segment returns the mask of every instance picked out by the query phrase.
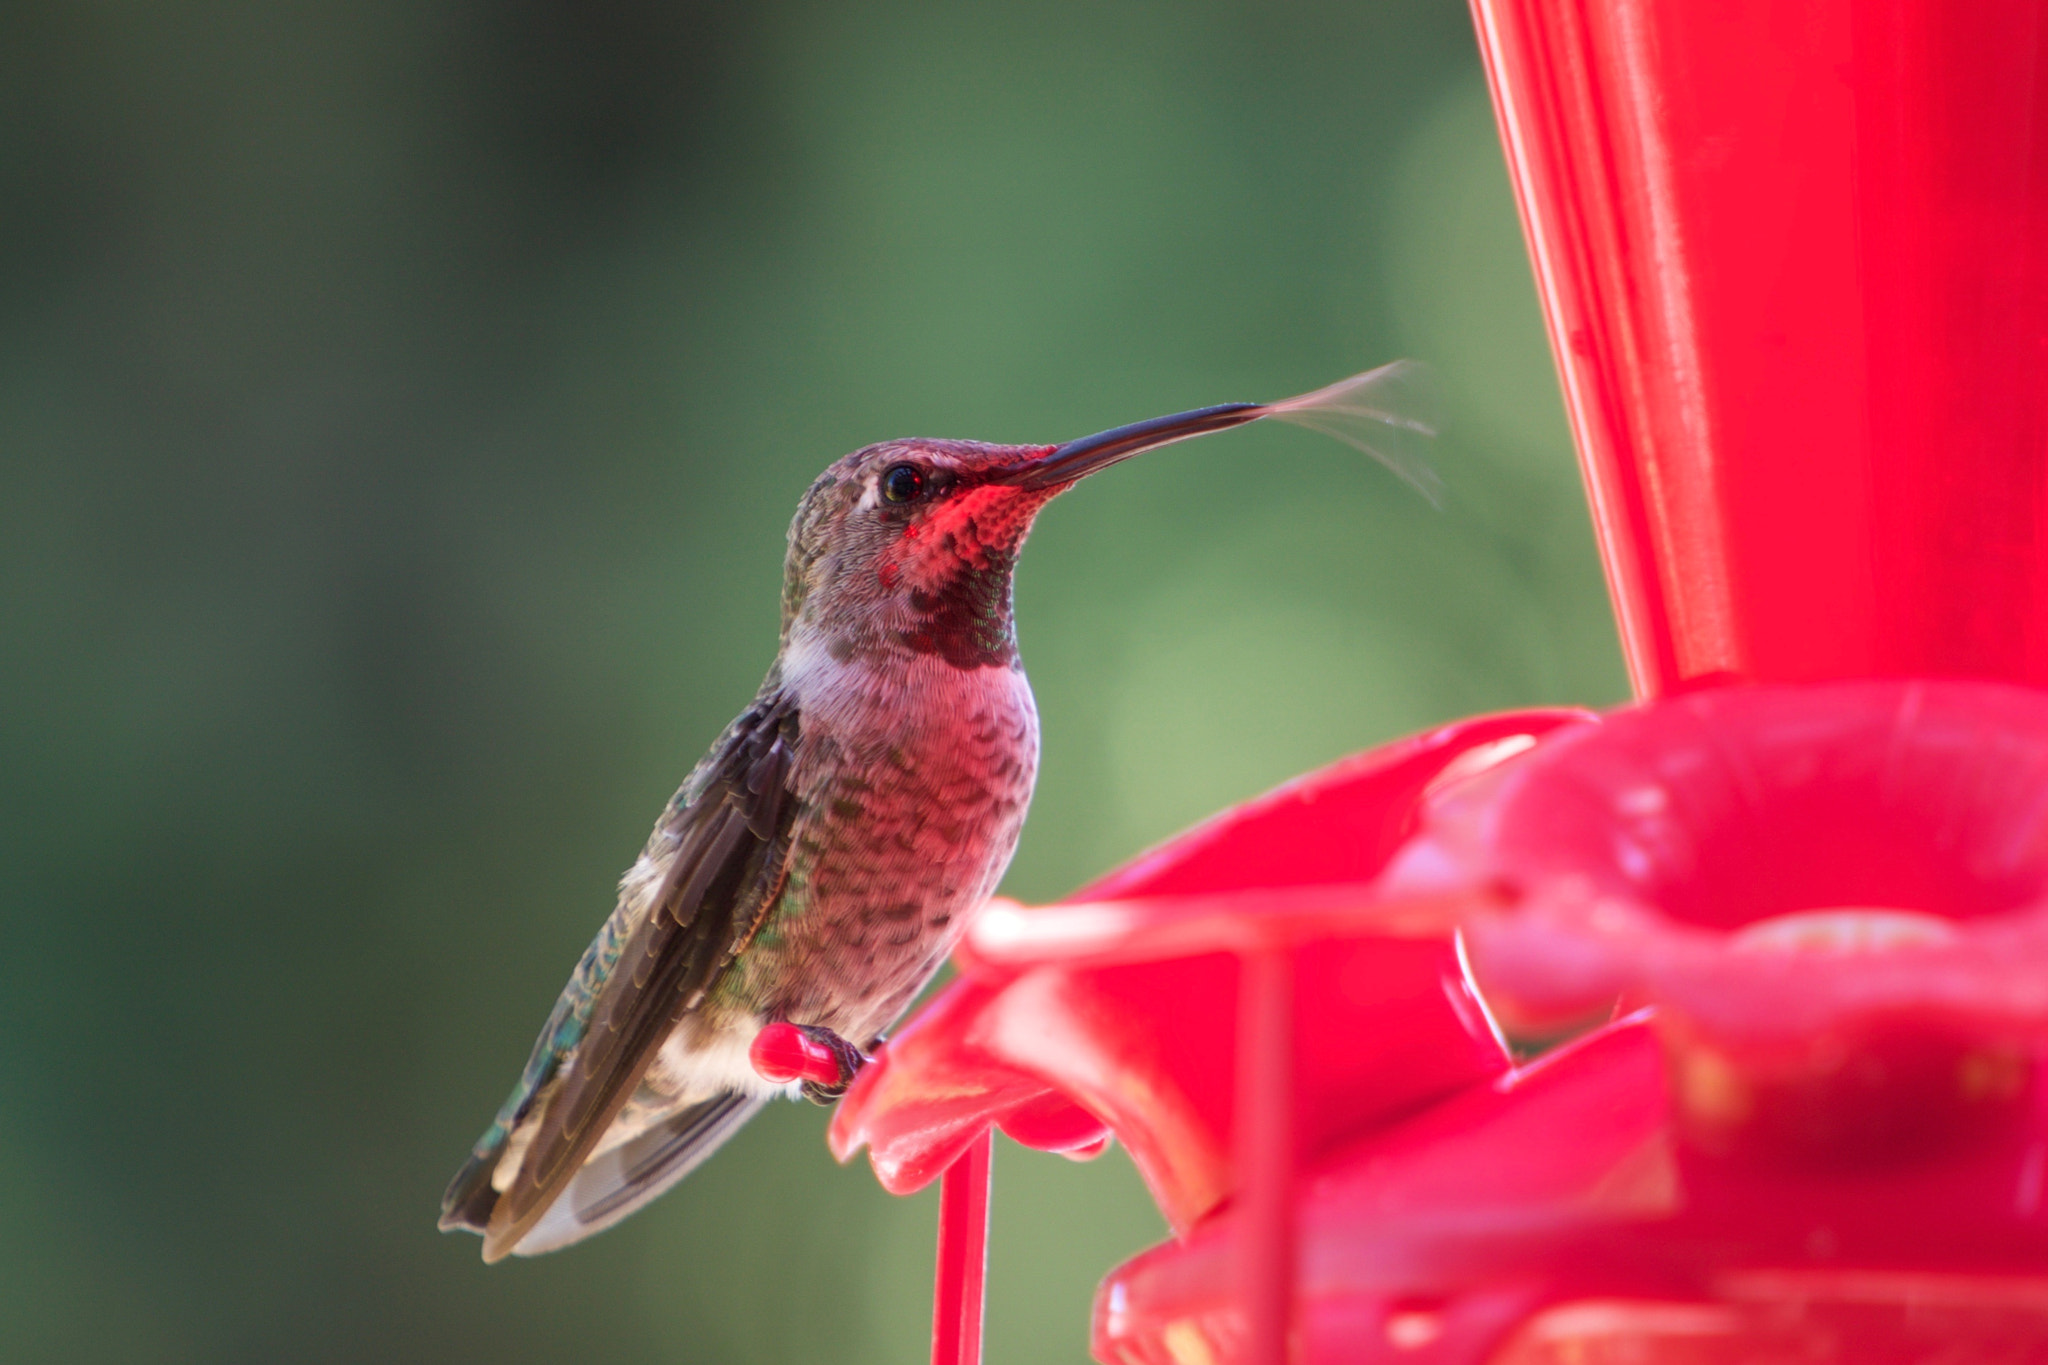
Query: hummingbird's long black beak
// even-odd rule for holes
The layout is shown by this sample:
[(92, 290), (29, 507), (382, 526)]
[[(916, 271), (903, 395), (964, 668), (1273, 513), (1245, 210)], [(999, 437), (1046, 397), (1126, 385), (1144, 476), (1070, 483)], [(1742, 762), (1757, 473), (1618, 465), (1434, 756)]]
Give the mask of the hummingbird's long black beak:
[(1314, 391), (1272, 403), (1230, 403), (1142, 421), (1070, 441), (998, 475), (996, 481), (1027, 489), (1058, 488), (1131, 456), (1163, 445), (1269, 417), (1325, 433), (1379, 460), (1436, 506), (1443, 489), (1425, 450), (1441, 425), (1434, 416), (1439, 403), (1427, 368), (1410, 361), (1399, 361)]
[(1268, 414), (1268, 404), (1232, 403), (1164, 416), (1122, 426), (1067, 442), (1007, 473), (1001, 481), (1032, 490), (1072, 482), (1133, 455), (1171, 443), (1250, 422)]

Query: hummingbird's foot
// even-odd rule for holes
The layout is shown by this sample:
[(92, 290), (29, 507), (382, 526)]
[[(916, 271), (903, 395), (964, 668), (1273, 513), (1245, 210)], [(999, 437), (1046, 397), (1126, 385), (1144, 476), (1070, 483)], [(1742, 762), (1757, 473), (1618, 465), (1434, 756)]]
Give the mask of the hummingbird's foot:
[(880, 1043), (879, 1037), (866, 1052), (824, 1026), (792, 1024), (787, 1021), (767, 1023), (757, 1034), (748, 1050), (753, 1067), (763, 1078), (778, 1085), (799, 1081), (802, 1093), (817, 1104), (830, 1104), (843, 1095), (861, 1068), (871, 1060), (870, 1051)]
[(830, 1052), (838, 1065), (838, 1079), (834, 1081), (806, 1078), (800, 1089), (806, 1098), (819, 1105), (831, 1105), (844, 1094), (861, 1068), (871, 1060), (870, 1054), (831, 1030), (820, 1026), (797, 1025), (798, 1029), (810, 1040)]

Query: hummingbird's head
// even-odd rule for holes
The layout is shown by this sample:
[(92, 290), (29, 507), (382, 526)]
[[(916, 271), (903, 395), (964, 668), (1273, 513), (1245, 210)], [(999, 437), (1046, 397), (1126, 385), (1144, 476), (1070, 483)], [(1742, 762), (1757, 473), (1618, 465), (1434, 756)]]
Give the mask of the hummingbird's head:
[(962, 668), (1012, 663), (1016, 657), (1010, 607), (1013, 566), (1037, 512), (1070, 482), (1028, 487), (1014, 476), (1056, 448), (942, 440), (898, 440), (865, 447), (832, 464), (809, 488), (791, 525), (783, 602), (785, 643), (804, 635), (842, 660), (877, 650), (933, 654)]
[(1423, 462), (1400, 452), (1399, 437), (1432, 434), (1428, 423), (1398, 415), (1401, 405), (1382, 406), (1391, 389), (1411, 390), (1419, 372), (1405, 361), (1278, 404), (1234, 403), (1150, 419), (1053, 446), (1008, 446), (966, 441), (917, 439), (885, 442), (856, 451), (831, 465), (808, 489), (791, 524), (783, 601), (783, 646), (824, 650), (841, 662), (884, 651), (935, 655), (960, 669), (1013, 664), (1016, 658), (1010, 585), (1016, 558), (1040, 508), (1080, 479), (1140, 452), (1271, 415), (1328, 432), (1373, 453), (1431, 497), (1434, 477)]

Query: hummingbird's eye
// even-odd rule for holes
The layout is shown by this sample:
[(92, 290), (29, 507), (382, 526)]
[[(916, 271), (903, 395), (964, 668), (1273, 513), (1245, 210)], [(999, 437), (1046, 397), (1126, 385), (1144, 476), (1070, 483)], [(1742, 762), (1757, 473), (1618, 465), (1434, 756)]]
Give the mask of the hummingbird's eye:
[(925, 472), (914, 464), (898, 464), (885, 471), (878, 482), (882, 496), (889, 503), (902, 504), (914, 501), (925, 488), (927, 481)]

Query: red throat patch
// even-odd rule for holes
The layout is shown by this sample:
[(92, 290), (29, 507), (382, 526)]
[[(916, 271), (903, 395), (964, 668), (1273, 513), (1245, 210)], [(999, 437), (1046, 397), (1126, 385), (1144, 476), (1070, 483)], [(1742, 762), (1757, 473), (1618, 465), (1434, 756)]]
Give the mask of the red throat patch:
[(1007, 484), (972, 485), (942, 500), (905, 525), (896, 544), (881, 556), (876, 572), (882, 585), (891, 589), (901, 586), (929, 592), (938, 591), (964, 571), (981, 572), (1009, 566), (1035, 515), (1057, 490), (1025, 490)]

